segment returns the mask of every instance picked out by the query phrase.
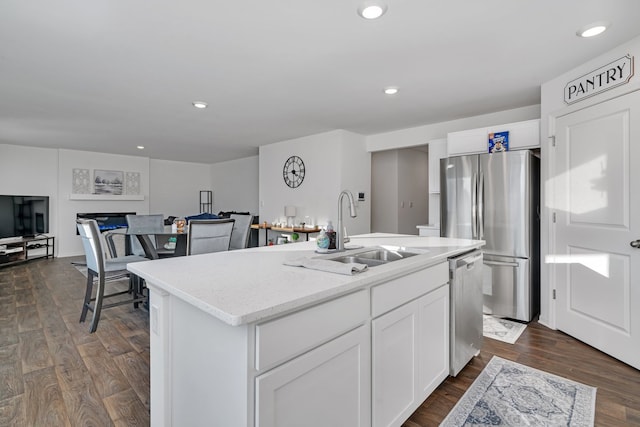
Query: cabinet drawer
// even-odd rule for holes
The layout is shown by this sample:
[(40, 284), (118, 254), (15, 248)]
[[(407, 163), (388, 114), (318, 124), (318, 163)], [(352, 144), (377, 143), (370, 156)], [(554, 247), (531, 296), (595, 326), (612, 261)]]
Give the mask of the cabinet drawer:
[(258, 371), (268, 369), (313, 348), (362, 324), (369, 317), (369, 296), (365, 289), (328, 302), (261, 324), (256, 326), (256, 355), (255, 366)]
[(383, 284), (372, 288), (372, 316), (376, 317), (420, 296), (437, 288), (449, 280), (449, 270), (447, 261), (443, 263), (415, 272)]

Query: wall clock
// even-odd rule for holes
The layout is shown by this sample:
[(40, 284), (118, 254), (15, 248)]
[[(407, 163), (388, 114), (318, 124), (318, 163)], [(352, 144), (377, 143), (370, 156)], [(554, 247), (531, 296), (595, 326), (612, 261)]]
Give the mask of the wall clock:
[(305, 175), (305, 166), (303, 161), (300, 157), (296, 156), (290, 156), (286, 161), (283, 168), (283, 177), (285, 182), (288, 186), (292, 188), (296, 188), (301, 185), (304, 179)]

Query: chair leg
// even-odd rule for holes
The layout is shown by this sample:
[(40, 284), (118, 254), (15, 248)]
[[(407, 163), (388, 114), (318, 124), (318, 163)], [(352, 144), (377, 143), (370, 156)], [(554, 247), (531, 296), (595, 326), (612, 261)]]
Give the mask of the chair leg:
[(93, 315), (90, 327), (90, 334), (96, 331), (98, 323), (100, 319), (101, 310), (103, 301), (105, 284), (105, 280), (104, 276), (100, 276), (98, 281), (98, 285), (97, 287), (95, 303), (94, 304)]
[(93, 280), (94, 276), (92, 272), (88, 270), (87, 273), (87, 277), (86, 290), (81, 314), (79, 323), (81, 323), (85, 321), (87, 313), (91, 300), (93, 284)]
[(139, 281), (140, 281), (139, 277), (133, 274), (129, 274), (129, 285), (131, 290), (132, 288), (132, 295), (135, 302), (134, 303), (134, 308), (138, 309), (139, 303), (135, 300), (137, 300), (139, 293), (140, 288)]

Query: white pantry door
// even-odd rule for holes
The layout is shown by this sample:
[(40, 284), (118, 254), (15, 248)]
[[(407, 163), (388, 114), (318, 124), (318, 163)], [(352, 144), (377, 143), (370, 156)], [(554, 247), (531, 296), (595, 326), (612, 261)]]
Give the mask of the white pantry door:
[(640, 249), (632, 247), (632, 243), (640, 238), (640, 91), (628, 95), (610, 100), (558, 118), (556, 122), (555, 168), (557, 173), (551, 184), (556, 188), (555, 206), (556, 226), (555, 254), (548, 258), (546, 262), (555, 262), (557, 328), (640, 370)]

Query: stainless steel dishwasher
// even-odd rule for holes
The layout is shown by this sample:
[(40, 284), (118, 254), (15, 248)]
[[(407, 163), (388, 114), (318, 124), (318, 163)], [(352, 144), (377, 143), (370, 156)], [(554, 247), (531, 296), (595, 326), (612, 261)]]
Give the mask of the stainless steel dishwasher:
[(475, 250), (449, 259), (450, 273), (450, 375), (455, 376), (465, 367), (472, 357), (478, 354), (483, 342), (483, 303), (482, 276), (483, 258), (482, 251)]

